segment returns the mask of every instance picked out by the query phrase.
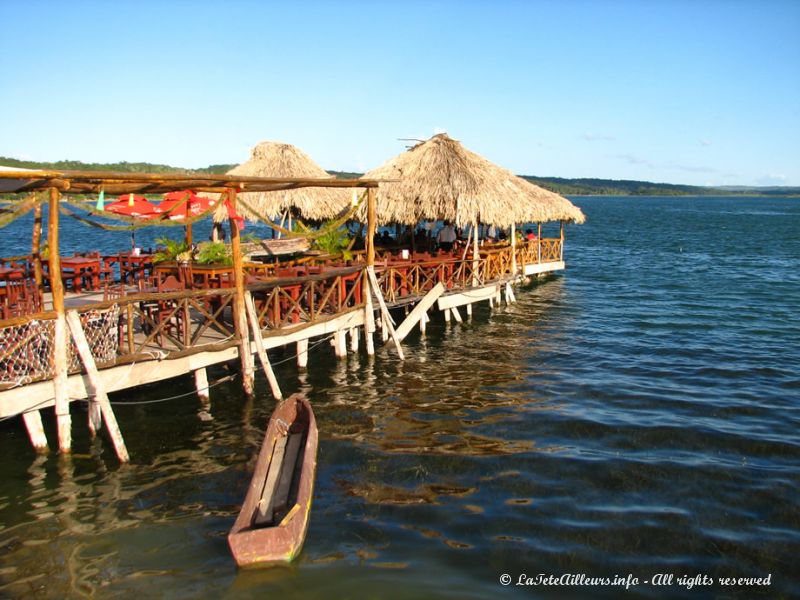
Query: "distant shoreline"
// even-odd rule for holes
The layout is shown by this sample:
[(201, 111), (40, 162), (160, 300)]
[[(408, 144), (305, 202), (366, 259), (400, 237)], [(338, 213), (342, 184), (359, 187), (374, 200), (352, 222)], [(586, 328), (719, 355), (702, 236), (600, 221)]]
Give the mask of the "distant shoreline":
[[(800, 187), (790, 186), (768, 186), (762, 187), (732, 186), (709, 187), (649, 182), (645, 181), (590, 178), (580, 178), (574, 179), (520, 175), (524, 179), (547, 190), (566, 196), (590, 197), (595, 196), (666, 197), (699, 197), (708, 196), (733, 197), (800, 198)], [(185, 169), (162, 164), (121, 162), (115, 163), (86, 163), (68, 160), (53, 162), (26, 161), (0, 156), (0, 166), (36, 169), (109, 171), (148, 173), (194, 173), (223, 174), (237, 165), (233, 164), (218, 164), (199, 169)], [(364, 173), (328, 170), (328, 173), (338, 178), (360, 178)]]

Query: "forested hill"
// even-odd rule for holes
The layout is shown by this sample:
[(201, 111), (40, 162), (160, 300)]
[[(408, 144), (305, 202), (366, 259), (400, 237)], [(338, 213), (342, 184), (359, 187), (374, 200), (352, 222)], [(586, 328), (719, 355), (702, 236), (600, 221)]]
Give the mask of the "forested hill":
[(800, 188), (794, 187), (754, 187), (744, 188), (692, 186), (629, 180), (617, 180), (589, 178), (585, 179), (571, 179), (522, 175), (521, 177), (539, 186), (563, 195), (596, 195), (683, 196), (699, 196), (758, 195), (781, 196), (800, 196)]
[[(722, 187), (717, 188), (624, 180), (596, 179), (571, 179), (522, 175), (523, 178), (546, 189), (565, 195), (638, 195), (642, 196), (685, 195), (757, 195), (780, 196), (800, 196), (800, 187), (752, 187), (744, 188)], [(55, 162), (36, 162), (4, 157), (0, 157), (0, 166), (36, 169), (109, 171), (145, 173), (197, 173), (224, 174), (236, 164), (219, 164), (197, 169), (186, 169), (168, 165), (139, 162), (97, 163), (86, 163), (79, 161), (64, 160)], [(341, 178), (359, 178), (363, 173), (334, 171), (328, 173)]]

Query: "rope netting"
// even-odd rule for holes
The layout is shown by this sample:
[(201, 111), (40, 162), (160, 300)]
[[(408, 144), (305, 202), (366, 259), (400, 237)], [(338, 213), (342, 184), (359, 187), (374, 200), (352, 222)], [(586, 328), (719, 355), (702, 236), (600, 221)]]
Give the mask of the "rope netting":
[[(55, 320), (31, 320), (26, 323), (0, 328), (0, 388), (14, 387), (53, 377), (55, 373), (54, 364), (54, 342)], [(115, 305), (108, 309), (88, 311), (80, 315), (81, 323), (96, 364), (100, 365), (114, 361), (117, 355), (119, 345), (118, 328), (120, 311), (119, 306)], [(83, 368), (75, 343), (70, 341), (68, 352), (68, 372), (78, 372)]]

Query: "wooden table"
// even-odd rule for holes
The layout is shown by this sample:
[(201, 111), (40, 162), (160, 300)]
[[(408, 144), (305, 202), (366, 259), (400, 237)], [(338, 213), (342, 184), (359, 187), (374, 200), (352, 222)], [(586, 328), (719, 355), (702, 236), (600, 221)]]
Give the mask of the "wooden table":
[(74, 292), (81, 292), (84, 278), (91, 280), (91, 289), (96, 290), (100, 288), (100, 275), (101, 259), (98, 257), (65, 257), (60, 259), (61, 265), (62, 277), (72, 281), (72, 288)]
[(154, 254), (133, 254), (130, 252), (124, 252), (114, 255), (106, 255), (103, 258), (108, 266), (119, 262), (120, 280), (124, 284), (130, 279), (134, 283), (143, 278), (146, 270), (152, 271)]

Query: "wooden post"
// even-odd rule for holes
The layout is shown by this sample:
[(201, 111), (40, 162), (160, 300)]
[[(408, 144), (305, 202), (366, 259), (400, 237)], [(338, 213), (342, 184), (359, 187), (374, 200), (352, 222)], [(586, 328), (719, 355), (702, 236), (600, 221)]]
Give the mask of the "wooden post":
[(40, 411), (34, 410), (32, 411), (23, 413), (23, 419), (31, 442), (35, 450), (40, 453), (44, 453), (48, 452), (48, 445), (43, 426)]
[(471, 318), (473, 313), (472, 303), (468, 303), (466, 306), (466, 312), (468, 317)]
[(93, 395), (100, 408), (117, 455), (121, 462), (129, 462), (129, 456), (120, 430), (108, 398), (103, 381), (96, 367), (89, 343), (86, 337), (77, 311), (72, 310), (68, 312), (65, 318), (82, 361), (86, 370), (89, 383), (89, 393)]
[(61, 452), (69, 452), (71, 448), (71, 419), (69, 409), (68, 384), (68, 359), (67, 328), (65, 319), (64, 296), (63, 284), (61, 278), (61, 271), (59, 249), (59, 202), (60, 194), (57, 188), (50, 188), (48, 235), (49, 257), (50, 265), (49, 269), (53, 308), (57, 315), (55, 322), (53, 345), (54, 373), (53, 379), (59, 448)]
[(367, 191), (367, 234), (365, 242), (367, 266), (374, 266), (375, 260), (375, 251), (374, 240), (377, 226), (376, 219), (376, 199), (375, 188), (370, 187)]
[(420, 333), (423, 337), (426, 333), (426, 325), (428, 320), (427, 312), (423, 312), (419, 320), (419, 323)]
[[(241, 359), (244, 392), (248, 395), (252, 395), (254, 390), (254, 362), (250, 347), (247, 311), (245, 304), (245, 295), (244, 274), (238, 225), (235, 219), (229, 217), (233, 263), (234, 279), (236, 291), (233, 307), (235, 328), (239, 342), (240, 361)], [(236, 206), (236, 189), (229, 188), (227, 193), (230, 205), (234, 214)], [(255, 334), (260, 336), (260, 330), (255, 330)]]
[(41, 258), (41, 245), (42, 223), (42, 209), (41, 202), (37, 199), (34, 209), (34, 219), (32, 239), (32, 256), (34, 271), (34, 277), (37, 287), (41, 290), (43, 282), (43, 274)]
[(564, 245), (564, 221), (560, 219), (560, 260), (563, 261)]
[(373, 334), (376, 329), (372, 299), (372, 294), (370, 288), (369, 278), (366, 269), (363, 274), (363, 280), (362, 289), (364, 290), (365, 304), (365, 312), (364, 333), (366, 350), (368, 356), (374, 356), (374, 345)]
[(333, 340), (334, 344), (335, 354), (337, 358), (346, 358), (347, 354), (346, 341), (346, 333), (343, 329), (338, 329), (334, 332), (334, 336)]
[(297, 366), (303, 369), (307, 368), (308, 360), (308, 338), (303, 340), (299, 340), (296, 345), (297, 351)]
[[(277, 400), (282, 400), (282, 394), (264, 347), (261, 335), (261, 330), (258, 321), (257, 313), (252, 296), (249, 291), (246, 291), (244, 297), (245, 309), (254, 335), (254, 339), (258, 355), (272, 392), (274, 398)], [(246, 339), (248, 347), (247, 353), (252, 357), (249, 350), (249, 334)], [(249, 393), (252, 394), (252, 387)]]
[(451, 309), (453, 317), (454, 317), (455, 321), (459, 323), (463, 323), (463, 320), (457, 307), (452, 307)]
[(208, 381), (206, 368), (202, 368), (194, 370), (195, 387), (199, 398), (203, 407), (206, 408), (210, 406), (210, 398)]
[(479, 282), (477, 273), (478, 269), (479, 259), (479, 254), (478, 223), (478, 218), (476, 214), (473, 221), (473, 286), (477, 287)]
[(353, 327), (349, 329), (350, 341), (350, 348), (351, 352), (357, 353), (359, 346), (359, 331), (357, 327)]
[(541, 223), (538, 223), (537, 242), (537, 264), (542, 262), (541, 261), (541, 244), (542, 228)]
[(512, 266), (512, 278), (516, 278), (517, 274), (517, 267), (516, 244), (516, 232), (515, 223), (512, 223), (510, 230), (511, 240)]
[(449, 324), (451, 319), (451, 314), (449, 310), (450, 309), (444, 309), (444, 319), (447, 324)]

